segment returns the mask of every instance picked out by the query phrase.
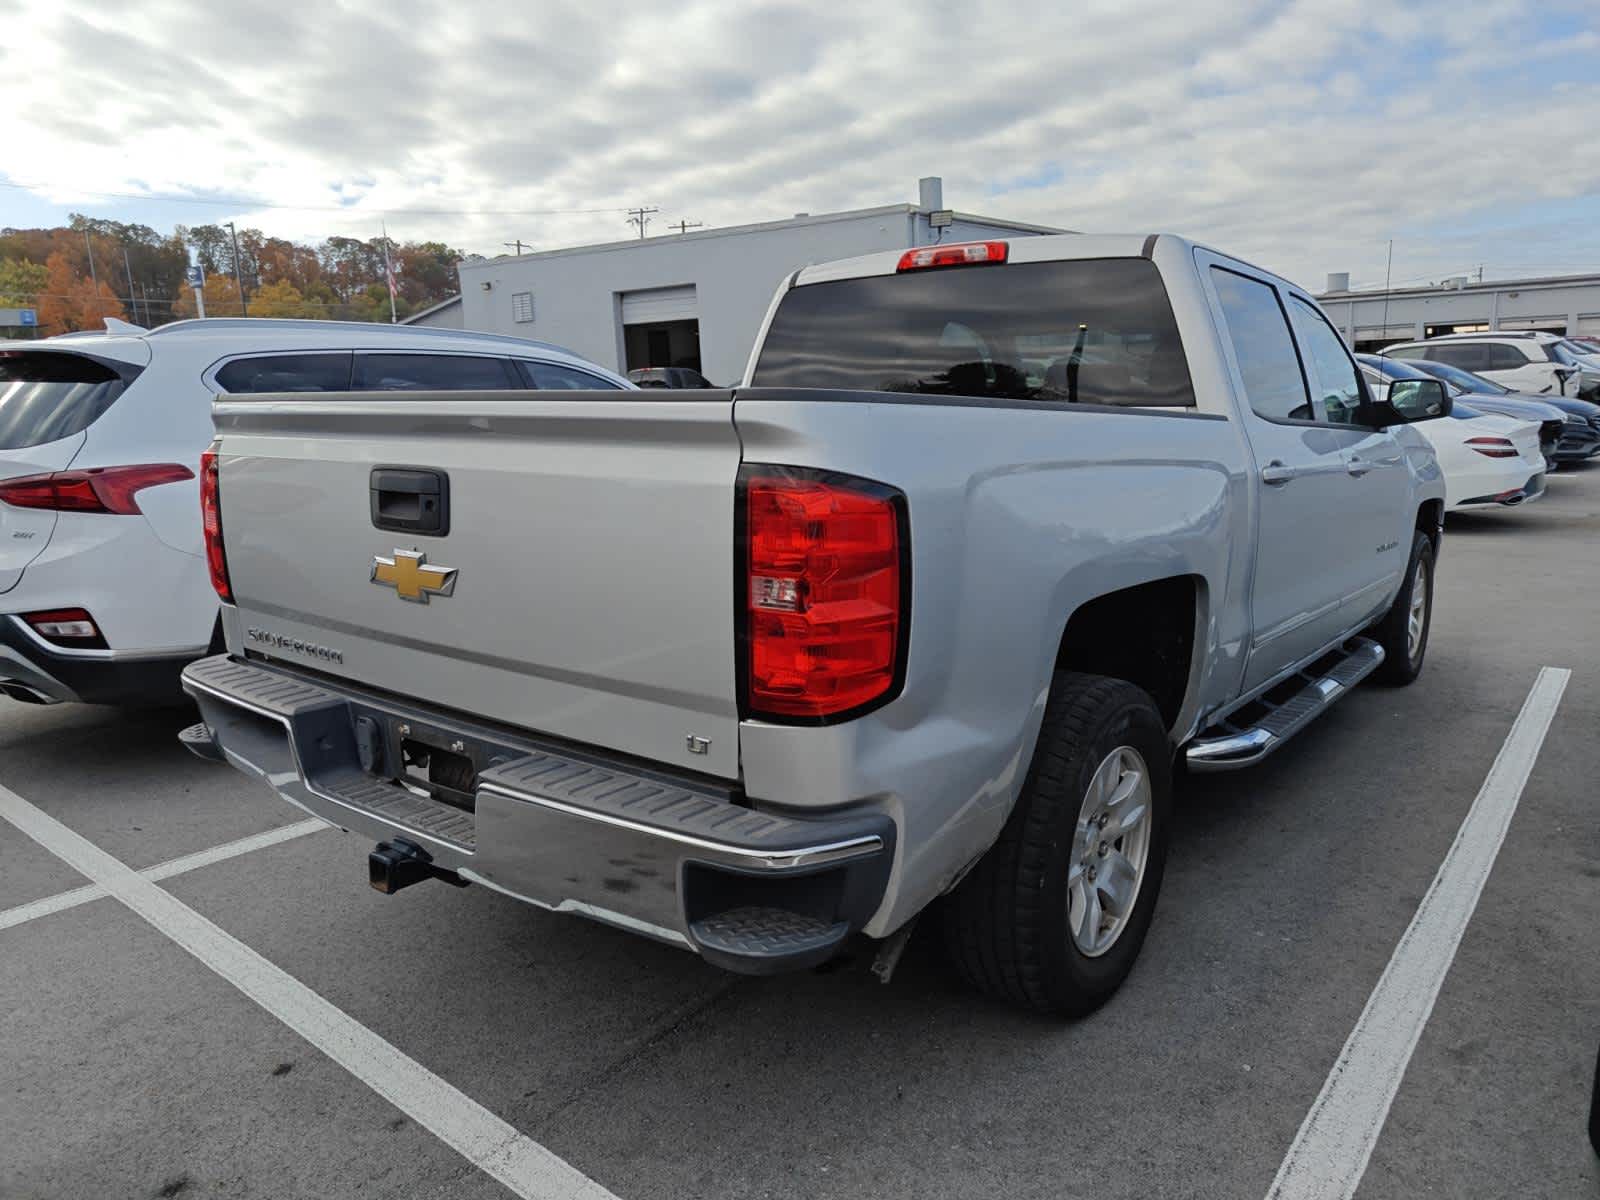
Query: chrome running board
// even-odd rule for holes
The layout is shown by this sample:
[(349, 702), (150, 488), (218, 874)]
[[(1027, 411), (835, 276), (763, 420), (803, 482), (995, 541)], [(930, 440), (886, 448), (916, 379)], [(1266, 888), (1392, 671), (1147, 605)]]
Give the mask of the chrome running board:
[[(1381, 645), (1366, 638), (1353, 638), (1335, 653), (1340, 657), (1329, 666), (1327, 657), (1306, 669), (1207, 728), (1185, 748), (1185, 759), (1190, 772), (1215, 772), (1242, 768), (1256, 764), (1312, 722), (1382, 663), (1385, 656)], [(1298, 679), (1305, 684), (1291, 695), (1277, 702), (1266, 698)], [(1248, 724), (1236, 718), (1249, 713)]]

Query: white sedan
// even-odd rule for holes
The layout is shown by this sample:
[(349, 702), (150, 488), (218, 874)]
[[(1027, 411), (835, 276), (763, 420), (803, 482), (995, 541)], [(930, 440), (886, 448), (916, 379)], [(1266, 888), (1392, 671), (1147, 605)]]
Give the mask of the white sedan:
[[(1481, 412), (1457, 399), (1449, 416), (1418, 422), (1413, 425), (1433, 446), (1446, 483), (1446, 511), (1491, 505), (1514, 506), (1536, 499), (1544, 493), (1546, 465), (1540, 446), (1538, 422)], [(1366, 366), (1361, 368), (1374, 395), (1383, 395), (1390, 382)], [(1416, 378), (1432, 378), (1417, 371)]]

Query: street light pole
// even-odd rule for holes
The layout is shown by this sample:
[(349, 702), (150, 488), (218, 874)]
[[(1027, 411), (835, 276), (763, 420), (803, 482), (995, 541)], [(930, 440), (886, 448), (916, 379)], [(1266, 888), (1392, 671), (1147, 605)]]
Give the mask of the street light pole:
[(232, 238), (233, 258), (233, 263), (237, 286), (239, 293), (242, 315), (248, 317), (248, 309), (243, 286), (237, 235), (234, 222), (230, 221), (228, 225)]

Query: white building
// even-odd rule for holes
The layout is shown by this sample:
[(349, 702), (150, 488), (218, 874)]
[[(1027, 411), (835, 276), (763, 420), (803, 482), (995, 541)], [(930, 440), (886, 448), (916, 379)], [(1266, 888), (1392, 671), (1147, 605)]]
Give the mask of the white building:
[(503, 257), (459, 266), (461, 295), (411, 319), (422, 323), (458, 322), (465, 329), (510, 334), (554, 343), (619, 372), (646, 366), (694, 366), (719, 386), (739, 379), (773, 295), (785, 276), (806, 264), (936, 242), (1006, 238), (1067, 231), (943, 209), (941, 181), (937, 177), (921, 180), (919, 202), (823, 215), (796, 214), (792, 219)]
[(1472, 283), (1467, 276), (1454, 277), (1434, 286), (1351, 292), (1347, 273), (1328, 276), (1328, 290), (1317, 297), (1330, 319), (1357, 351), (1372, 351), (1400, 341), (1418, 340), (1443, 334), (1511, 329), (1600, 335), (1600, 274), (1561, 276)]

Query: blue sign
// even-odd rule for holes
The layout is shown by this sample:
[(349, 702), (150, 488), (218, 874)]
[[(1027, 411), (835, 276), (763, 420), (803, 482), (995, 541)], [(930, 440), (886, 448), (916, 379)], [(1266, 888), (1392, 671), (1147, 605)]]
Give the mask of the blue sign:
[(37, 314), (35, 309), (29, 308), (24, 308), (19, 311), (20, 323), (23, 326), (36, 326), (37, 322)]
[(204, 282), (204, 274), (203, 269), (197, 265), (187, 268), (186, 273), (186, 280), (189, 286), (196, 289), (203, 288)]

